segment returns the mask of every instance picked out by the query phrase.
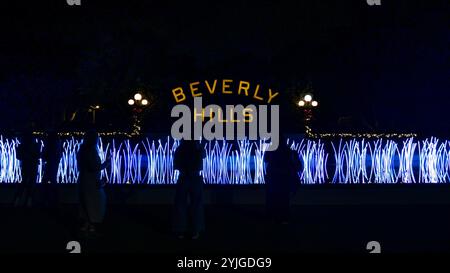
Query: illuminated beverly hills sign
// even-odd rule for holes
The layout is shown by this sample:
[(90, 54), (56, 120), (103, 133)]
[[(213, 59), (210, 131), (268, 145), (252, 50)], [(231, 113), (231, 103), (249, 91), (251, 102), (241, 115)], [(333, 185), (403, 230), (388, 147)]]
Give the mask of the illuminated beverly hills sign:
[[(266, 92), (263, 92), (260, 84), (252, 84), (246, 81), (234, 81), (230, 79), (216, 80), (206, 81), (189, 83), (187, 87), (177, 87), (171, 90), (177, 104), (172, 108), (171, 117), (179, 118), (172, 125), (171, 131), (172, 137), (177, 139), (194, 140), (237, 140), (248, 139), (253, 140), (264, 139), (271, 143), (267, 150), (272, 151), (277, 149), (279, 144), (279, 105), (270, 104), (280, 94), (269, 88)], [(226, 105), (225, 110), (220, 106), (213, 104), (202, 106), (202, 96), (206, 94), (211, 96), (220, 93), (226, 95), (233, 95), (250, 97), (260, 103), (268, 103), (256, 105), (252, 104), (245, 106), (241, 104), (233, 105)], [(182, 103), (186, 101), (188, 96), (193, 97), (193, 107)]]

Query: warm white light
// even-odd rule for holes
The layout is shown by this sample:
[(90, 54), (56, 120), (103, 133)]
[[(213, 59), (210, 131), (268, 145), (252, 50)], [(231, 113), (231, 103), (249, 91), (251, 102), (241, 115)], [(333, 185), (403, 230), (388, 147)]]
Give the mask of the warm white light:
[(96, 109), (100, 109), (100, 105), (96, 105), (95, 108)]
[(310, 102), (312, 100), (312, 96), (309, 94), (308, 94), (304, 96), (304, 100), (307, 102)]
[(128, 104), (130, 105), (134, 105), (135, 101), (133, 99), (129, 99), (131, 100), (128, 100)]
[(142, 99), (142, 95), (140, 93), (136, 93), (134, 96), (134, 98), (136, 101), (140, 101)]
[(318, 102), (317, 101), (313, 101), (312, 104), (313, 107), (317, 107), (318, 106)]
[(141, 103), (143, 104), (141, 105), (148, 105), (148, 100), (147, 99), (143, 99)]
[(298, 102), (299, 107), (300, 106), (301, 107), (305, 106), (305, 101), (301, 100)]

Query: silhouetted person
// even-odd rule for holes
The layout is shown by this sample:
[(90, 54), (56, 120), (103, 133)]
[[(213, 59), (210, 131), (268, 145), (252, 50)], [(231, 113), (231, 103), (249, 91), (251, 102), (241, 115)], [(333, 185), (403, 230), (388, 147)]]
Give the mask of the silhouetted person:
[[(197, 239), (204, 228), (203, 188), (203, 180), (199, 173), (202, 168), (202, 151), (200, 146), (195, 141), (183, 140), (178, 148), (177, 148), (174, 160), (174, 167), (180, 171), (180, 175), (176, 187), (175, 202), (173, 226), (175, 232), (180, 239), (184, 237), (187, 232), (192, 232), (192, 239)], [(190, 199), (190, 206), (189, 208), (188, 199)]]
[(57, 177), (58, 169), (61, 158), (61, 142), (58, 136), (57, 132), (50, 132), (47, 138), (44, 149), (44, 160), (45, 164), (44, 175), (42, 182), (44, 202), (44, 206), (50, 208), (54, 208), (57, 204)]
[(100, 177), (101, 177), (101, 170), (107, 167), (110, 161), (108, 159), (102, 164), (97, 149), (98, 139), (98, 135), (95, 131), (86, 132), (84, 139), (77, 156), (77, 161), (79, 173), (78, 185), (79, 189), (80, 215), (83, 222), (82, 231), (96, 232), (96, 225), (103, 223), (103, 221), (106, 209), (106, 197)]
[(33, 135), (32, 130), (26, 132), (22, 138), (21, 142), (17, 149), (17, 159), (21, 162), (21, 166), (22, 180), (18, 187), (18, 190), (15, 197), (14, 202), (15, 207), (22, 207), (26, 206), (31, 207), (32, 203), (33, 194), (38, 172), (38, 168), (40, 155), (40, 148)]
[(268, 165), (267, 167), (266, 186), (266, 203), (268, 216), (271, 222), (275, 224), (285, 223), (289, 223), (290, 205), (290, 195), (294, 190), (298, 182), (297, 171), (298, 166), (296, 166), (299, 158), (296, 158), (296, 152), (292, 151), (286, 144), (286, 140), (284, 137), (280, 142), (278, 149), (274, 151), (267, 152), (266, 157)]

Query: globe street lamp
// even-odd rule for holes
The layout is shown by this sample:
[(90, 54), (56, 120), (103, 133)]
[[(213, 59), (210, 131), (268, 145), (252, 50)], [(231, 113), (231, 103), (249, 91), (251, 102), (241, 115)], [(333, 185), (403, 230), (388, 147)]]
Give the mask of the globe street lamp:
[(313, 109), (318, 107), (318, 101), (314, 100), (313, 99), (313, 95), (308, 93), (303, 96), (303, 98), (298, 101), (297, 105), (303, 110), (304, 114), (304, 122), (306, 130), (309, 132), (310, 128), (309, 124), (313, 117)]
[(143, 100), (142, 99), (142, 95), (140, 93), (136, 93), (134, 96), (134, 100), (139, 101)]
[(133, 116), (133, 130), (132, 134), (139, 135), (141, 130), (141, 113), (143, 112), (144, 108), (148, 106), (149, 105), (149, 101), (143, 97), (143, 95), (139, 93), (136, 93), (133, 97), (128, 100), (128, 106), (132, 106)]
[(318, 106), (318, 102), (314, 100), (312, 94), (305, 94), (303, 98), (299, 100), (298, 105), (298, 106), (303, 108), (304, 109), (310, 109), (312, 107), (316, 107)]
[(306, 94), (303, 99), (304, 99), (305, 102), (311, 102), (312, 100), (312, 95), (308, 94)]

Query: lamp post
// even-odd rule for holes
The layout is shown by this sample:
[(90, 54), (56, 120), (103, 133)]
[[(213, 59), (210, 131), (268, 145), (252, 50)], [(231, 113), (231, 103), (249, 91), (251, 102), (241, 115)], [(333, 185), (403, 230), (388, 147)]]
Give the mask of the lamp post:
[(96, 122), (96, 111), (100, 110), (100, 105), (93, 105), (89, 106), (88, 112), (92, 112), (92, 123), (95, 124)]
[(149, 102), (148, 100), (144, 98), (142, 94), (138, 93), (136, 93), (132, 98), (128, 100), (128, 105), (132, 107), (133, 115), (133, 125), (132, 134), (135, 135), (139, 135), (141, 131), (141, 115), (144, 109), (148, 106)]
[(304, 116), (304, 122), (305, 128), (307, 133), (311, 131), (310, 124), (310, 123), (313, 118), (313, 109), (318, 107), (318, 101), (314, 100), (313, 99), (313, 95), (309, 93), (308, 93), (303, 96), (303, 98), (298, 101), (297, 105), (303, 110)]

